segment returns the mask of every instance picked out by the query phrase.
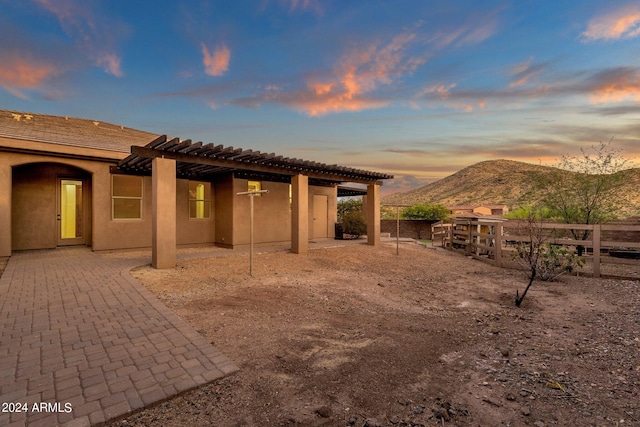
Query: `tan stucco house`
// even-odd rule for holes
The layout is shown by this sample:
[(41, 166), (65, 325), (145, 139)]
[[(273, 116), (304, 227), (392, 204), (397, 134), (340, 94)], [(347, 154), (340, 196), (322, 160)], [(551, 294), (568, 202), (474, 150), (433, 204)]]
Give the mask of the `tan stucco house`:
[(13, 250), (49, 248), (71, 245), (88, 245), (97, 251), (134, 248), (153, 248), (153, 265), (160, 267), (174, 266), (176, 246), (212, 244), (232, 248), (249, 244), (249, 198), (236, 193), (268, 189), (269, 193), (254, 197), (256, 227), (254, 237), (255, 243), (274, 243), (291, 242), (292, 252), (306, 253), (309, 239), (333, 238), (337, 198), (340, 193), (340, 184), (347, 182), (366, 184), (369, 244), (379, 244), (379, 190), (382, 180), (393, 178), (385, 174), (279, 156), (260, 152), (173, 138), (93, 120), (0, 110), (0, 256), (10, 256)]

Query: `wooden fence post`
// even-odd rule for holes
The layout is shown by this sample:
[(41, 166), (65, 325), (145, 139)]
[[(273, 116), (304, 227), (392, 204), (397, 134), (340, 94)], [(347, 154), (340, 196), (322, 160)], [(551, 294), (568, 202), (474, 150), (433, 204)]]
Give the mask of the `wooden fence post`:
[(600, 265), (601, 233), (601, 224), (594, 224), (593, 232), (592, 236), (593, 256), (593, 277), (600, 277), (601, 272), (600, 271)]
[(494, 251), (495, 265), (498, 267), (502, 267), (502, 242), (503, 226), (503, 222), (498, 222), (495, 227), (495, 240)]

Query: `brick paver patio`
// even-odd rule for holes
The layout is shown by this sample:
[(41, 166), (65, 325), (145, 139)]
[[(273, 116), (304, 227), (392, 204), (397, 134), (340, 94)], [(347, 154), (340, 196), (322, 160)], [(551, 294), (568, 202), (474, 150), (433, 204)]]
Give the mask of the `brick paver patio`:
[(0, 280), (0, 410), (0, 425), (21, 426), (88, 426), (114, 418), (236, 371), (237, 367), (217, 349), (166, 307), (128, 273), (131, 267), (142, 264), (144, 260), (111, 259), (94, 253), (88, 248), (62, 248), (64, 249), (14, 252)]

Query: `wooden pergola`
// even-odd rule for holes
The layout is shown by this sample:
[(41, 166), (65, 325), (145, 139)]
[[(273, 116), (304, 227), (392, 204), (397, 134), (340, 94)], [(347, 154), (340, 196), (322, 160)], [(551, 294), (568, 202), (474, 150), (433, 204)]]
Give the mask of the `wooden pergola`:
[(170, 139), (165, 134), (145, 146), (131, 146), (131, 154), (111, 169), (113, 173), (152, 175), (152, 237), (153, 265), (157, 268), (175, 267), (176, 239), (176, 217), (175, 213), (176, 193), (176, 178), (184, 179), (213, 180), (217, 175), (230, 174), (237, 178), (291, 183), (292, 187), (292, 252), (305, 254), (308, 250), (308, 185), (335, 186), (347, 182), (365, 184), (367, 199), (367, 228), (368, 244), (376, 245), (380, 244), (380, 200), (379, 191), (383, 179), (393, 179), (392, 175), (346, 167), (280, 156), (273, 153), (268, 154), (255, 151), (198, 142), (194, 143), (190, 140)]

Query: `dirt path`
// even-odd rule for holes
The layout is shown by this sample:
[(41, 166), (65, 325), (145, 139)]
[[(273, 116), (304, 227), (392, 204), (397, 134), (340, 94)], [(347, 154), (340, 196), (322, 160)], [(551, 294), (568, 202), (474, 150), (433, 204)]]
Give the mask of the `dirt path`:
[(520, 309), (514, 307), (515, 290), (524, 288), (525, 280), (521, 273), (495, 268), (457, 254), (404, 244), (398, 257), (392, 245), (375, 248), (364, 245), (314, 250), (306, 257), (279, 252), (258, 255), (254, 263), (254, 277), (247, 276), (248, 255), (181, 262), (176, 270), (159, 271), (144, 267), (133, 274), (242, 368), (237, 374), (157, 405), (110, 425), (223, 426), (419, 426), (423, 425), (494, 426), (640, 426), (640, 291), (638, 282), (563, 277), (558, 283), (535, 283)]

